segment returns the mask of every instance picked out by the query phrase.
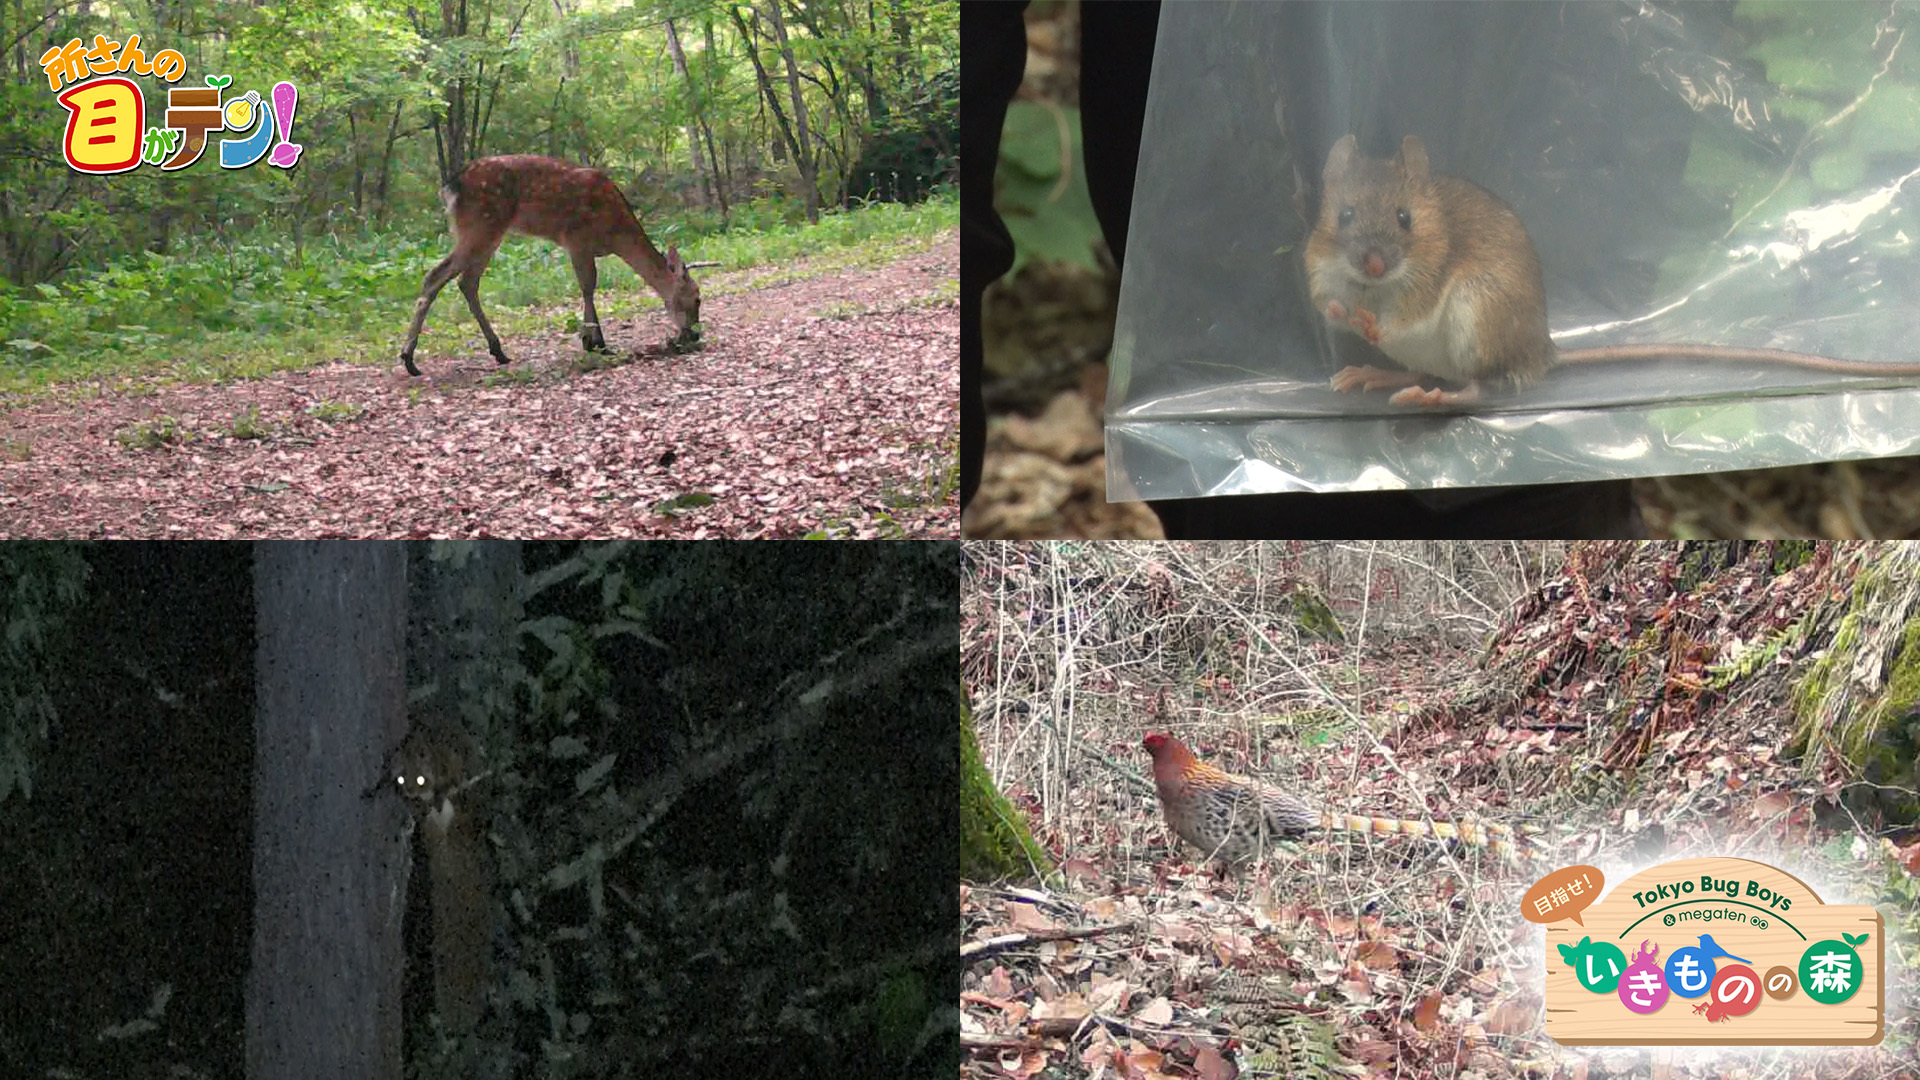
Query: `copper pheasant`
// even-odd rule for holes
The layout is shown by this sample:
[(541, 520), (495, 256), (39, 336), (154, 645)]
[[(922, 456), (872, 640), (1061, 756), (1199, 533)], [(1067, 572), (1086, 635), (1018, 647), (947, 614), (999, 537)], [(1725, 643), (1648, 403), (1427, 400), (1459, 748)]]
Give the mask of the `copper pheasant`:
[(1155, 783), (1168, 827), (1181, 839), (1205, 853), (1207, 857), (1231, 864), (1244, 864), (1271, 847), (1276, 839), (1317, 829), (1435, 836), (1487, 847), (1502, 858), (1514, 854), (1510, 830), (1501, 827), (1361, 816), (1318, 811), (1298, 797), (1257, 780), (1233, 775), (1200, 760), (1183, 744), (1166, 733), (1148, 733), (1142, 743), (1152, 757)]

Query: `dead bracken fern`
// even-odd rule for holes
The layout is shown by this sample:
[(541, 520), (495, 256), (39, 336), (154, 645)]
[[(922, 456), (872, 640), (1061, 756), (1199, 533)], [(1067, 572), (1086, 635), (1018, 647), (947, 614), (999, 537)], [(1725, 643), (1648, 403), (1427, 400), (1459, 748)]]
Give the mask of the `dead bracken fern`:
[(1223, 1016), (1241, 1043), (1238, 1080), (1280, 1080), (1285, 1077), (1306, 1080), (1334, 1080), (1366, 1075), (1366, 1067), (1340, 1053), (1335, 1044), (1336, 1032), (1330, 1025), (1288, 1009), (1299, 1001), (1276, 980), (1253, 978), (1236, 974), (1223, 979), (1210, 996), (1223, 1004)]

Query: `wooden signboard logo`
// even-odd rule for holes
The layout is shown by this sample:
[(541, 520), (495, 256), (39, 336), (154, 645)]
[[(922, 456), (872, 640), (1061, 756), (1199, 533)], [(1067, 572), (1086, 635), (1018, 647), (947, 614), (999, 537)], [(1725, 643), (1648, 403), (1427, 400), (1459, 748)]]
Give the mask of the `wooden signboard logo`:
[(1869, 906), (1826, 906), (1806, 884), (1773, 866), (1742, 859), (1710, 858), (1671, 862), (1643, 870), (1600, 897), (1605, 878), (1595, 866), (1564, 867), (1535, 882), (1522, 903), (1526, 918), (1546, 925), (1546, 1032), (1563, 1045), (1759, 1044), (1873, 1045), (1881, 1042), (1884, 1026), (1884, 928), (1880, 914)]

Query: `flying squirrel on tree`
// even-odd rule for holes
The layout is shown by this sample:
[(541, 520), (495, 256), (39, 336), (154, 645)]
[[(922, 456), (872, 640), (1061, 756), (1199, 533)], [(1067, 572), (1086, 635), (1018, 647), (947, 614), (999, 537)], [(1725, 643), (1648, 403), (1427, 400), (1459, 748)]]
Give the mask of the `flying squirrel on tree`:
[(472, 1031), (484, 1011), (493, 947), (492, 899), (494, 871), (486, 836), (485, 799), (476, 785), (488, 778), (471, 737), (456, 724), (417, 721), (389, 761), (396, 785), (412, 809), (425, 846), (431, 882), (432, 944), (436, 1007), (444, 1033), (456, 1037)]
[(1516, 847), (1514, 831), (1501, 825), (1426, 821), (1344, 814), (1317, 810), (1302, 799), (1257, 780), (1234, 775), (1199, 760), (1190, 749), (1170, 735), (1156, 732), (1146, 734), (1142, 744), (1152, 757), (1155, 784), (1167, 824), (1176, 835), (1212, 858), (1231, 864), (1243, 864), (1255, 858), (1266, 845), (1279, 838), (1317, 830), (1428, 836), (1483, 847), (1502, 859), (1539, 857), (1530, 847)]

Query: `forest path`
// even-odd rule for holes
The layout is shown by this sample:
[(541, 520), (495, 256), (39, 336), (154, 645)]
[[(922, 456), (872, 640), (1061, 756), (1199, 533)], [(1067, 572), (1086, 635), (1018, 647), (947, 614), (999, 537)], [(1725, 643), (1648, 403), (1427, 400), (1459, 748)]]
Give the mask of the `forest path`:
[(655, 305), (636, 318), (607, 318), (632, 304), (598, 295), (610, 347), (638, 352), (618, 366), (583, 373), (568, 370), (582, 354), (571, 333), (503, 340), (513, 364), (496, 368), (458, 294), (440, 297), (435, 323), (459, 332), (422, 338), (419, 379), (407, 378), (395, 357), (410, 309), (394, 311), (395, 352), (382, 367), (343, 361), (241, 382), (160, 385), (151, 393), (48, 397), (0, 415), (0, 537), (173, 538), (491, 536), (540, 537), (796, 537), (822, 530), (839, 537), (957, 536), (957, 492), (948, 489), (958, 423), (958, 237), (951, 231), (861, 268), (809, 272), (806, 263), (702, 273), (703, 349), (672, 356), (662, 346), (671, 329)]

